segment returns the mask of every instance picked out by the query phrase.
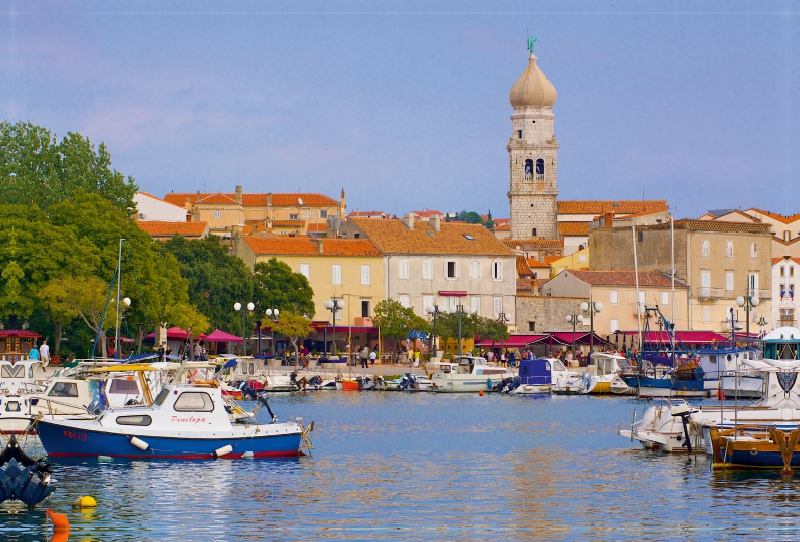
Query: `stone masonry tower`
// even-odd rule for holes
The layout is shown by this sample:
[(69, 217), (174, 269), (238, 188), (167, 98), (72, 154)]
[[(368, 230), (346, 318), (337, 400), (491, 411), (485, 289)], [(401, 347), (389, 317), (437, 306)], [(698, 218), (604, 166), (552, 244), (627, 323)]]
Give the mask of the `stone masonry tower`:
[(512, 134), (508, 144), (510, 175), (510, 188), (508, 195), (510, 206), (510, 239), (527, 239), (534, 238), (557, 239), (557, 155), (558, 145), (553, 131), (554, 117), (552, 109), (557, 97), (556, 90), (536, 64), (536, 56), (531, 52), (528, 66), (512, 87), (509, 98), (515, 112), (511, 115)]

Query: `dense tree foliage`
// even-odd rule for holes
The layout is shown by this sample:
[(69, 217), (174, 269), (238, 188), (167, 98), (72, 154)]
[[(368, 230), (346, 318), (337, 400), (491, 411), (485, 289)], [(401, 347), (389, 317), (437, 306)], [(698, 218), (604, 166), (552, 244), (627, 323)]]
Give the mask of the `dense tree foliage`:
[(241, 315), (235, 311), (234, 306), (236, 302), (244, 304), (254, 300), (254, 284), (248, 268), (241, 259), (229, 255), (228, 247), (222, 244), (218, 237), (212, 236), (206, 239), (189, 241), (176, 235), (165, 244), (164, 248), (176, 258), (179, 264), (181, 275), (188, 281), (190, 301), (208, 321), (211, 327), (218, 328), (237, 335), (241, 335)]
[(377, 303), (374, 308), (374, 315), (372, 319), (373, 325), (380, 328), (381, 334), (385, 338), (394, 340), (394, 351), (397, 352), (397, 344), (399, 340), (406, 339), (411, 331), (418, 330), (427, 333), (430, 327), (428, 322), (414, 313), (413, 309), (404, 307), (397, 301), (391, 299), (387, 299)]
[(313, 300), (313, 291), (306, 277), (299, 273), (294, 273), (286, 263), (279, 261), (275, 258), (271, 258), (268, 262), (259, 262), (254, 267), (254, 300), (258, 313), (263, 314), (266, 309), (277, 309), (299, 315), (313, 316), (315, 311)]
[(0, 204), (13, 204), (36, 205), (42, 209), (48, 209), (55, 204), (68, 200), (80, 192), (95, 193), (107, 200), (117, 209), (128, 215), (134, 213), (133, 197), (138, 189), (132, 177), (126, 177), (112, 168), (110, 152), (102, 142), (96, 149), (89, 139), (77, 133), (70, 132), (60, 141), (47, 129), (28, 122), (9, 123), (0, 121)]
[(295, 353), (295, 371), (298, 371), (299, 348), (299, 344), (301, 340), (309, 336), (313, 331), (310, 320), (306, 316), (295, 314), (289, 311), (280, 313), (278, 321), (272, 323), (273, 332), (289, 338)]

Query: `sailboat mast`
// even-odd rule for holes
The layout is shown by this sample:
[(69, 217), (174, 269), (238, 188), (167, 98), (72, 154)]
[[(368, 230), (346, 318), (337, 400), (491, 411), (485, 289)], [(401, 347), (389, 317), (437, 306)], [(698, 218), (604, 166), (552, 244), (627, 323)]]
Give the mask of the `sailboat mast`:
[(121, 272), (121, 261), (122, 243), (126, 240), (121, 237), (119, 244), (117, 276), (117, 285), (116, 308), (115, 334), (114, 353), (114, 358), (119, 359), (119, 336), (120, 314), (120, 294)]
[(669, 214), (670, 226), (671, 263), (670, 273), (671, 275), (671, 322), (672, 326), (671, 333), (671, 346), (673, 367), (675, 364), (675, 271), (674, 248), (674, 214)]
[(643, 345), (641, 323), (641, 309), (639, 284), (638, 269), (638, 259), (637, 254), (635, 224), (632, 224), (632, 242), (634, 262), (635, 281), (636, 291), (637, 322), (638, 335), (639, 339), (639, 350), (641, 355)]

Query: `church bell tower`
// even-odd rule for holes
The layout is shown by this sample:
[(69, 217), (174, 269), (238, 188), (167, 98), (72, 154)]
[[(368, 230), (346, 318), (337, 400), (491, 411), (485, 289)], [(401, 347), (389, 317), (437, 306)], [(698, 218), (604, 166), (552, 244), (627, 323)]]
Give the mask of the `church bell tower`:
[(507, 146), (510, 171), (510, 189), (508, 193), (510, 208), (510, 239), (527, 239), (534, 238), (557, 239), (557, 151), (559, 146), (553, 132), (554, 116), (552, 108), (556, 101), (557, 95), (554, 87), (536, 64), (537, 57), (533, 53), (533, 45), (529, 39), (530, 58), (528, 66), (512, 87), (509, 98), (515, 112), (511, 115), (512, 133)]

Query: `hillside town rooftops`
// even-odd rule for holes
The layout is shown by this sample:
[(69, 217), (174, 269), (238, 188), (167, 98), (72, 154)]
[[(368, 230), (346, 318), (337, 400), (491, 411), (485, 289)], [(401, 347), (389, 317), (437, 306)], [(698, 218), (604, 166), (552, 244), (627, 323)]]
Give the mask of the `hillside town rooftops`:
[(664, 212), (668, 212), (668, 204), (667, 200), (620, 200), (616, 201), (610, 200), (562, 200), (557, 202), (558, 210), (558, 214), (582, 214), (601, 215), (611, 212), (617, 214), (626, 214)]
[[(564, 270), (561, 274), (570, 274), (586, 283), (596, 286), (636, 286), (636, 273), (633, 271), (601, 271), (579, 270)], [(659, 271), (640, 271), (638, 274), (640, 287), (652, 287), (669, 288), (672, 284), (671, 278), (667, 275)], [(676, 279), (675, 284), (675, 288), (687, 288), (685, 283)]]
[(284, 237), (269, 237), (265, 238), (251, 237), (244, 237), (243, 240), (256, 255), (294, 255), (317, 256), (382, 256), (381, 251), (372, 243), (368, 240), (362, 239), (323, 239), (313, 240), (307, 237), (290, 238)]

